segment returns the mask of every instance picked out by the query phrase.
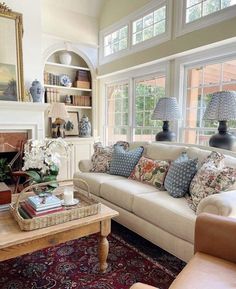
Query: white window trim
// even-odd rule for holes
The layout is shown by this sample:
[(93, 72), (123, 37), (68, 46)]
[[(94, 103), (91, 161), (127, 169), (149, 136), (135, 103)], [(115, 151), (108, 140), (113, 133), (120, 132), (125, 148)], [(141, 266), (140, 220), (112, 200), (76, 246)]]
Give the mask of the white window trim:
[(208, 15), (204, 16), (197, 20), (192, 22), (186, 23), (185, 24), (186, 14), (185, 0), (178, 0), (177, 11), (177, 17), (175, 17), (175, 24), (176, 30), (174, 31), (175, 37), (177, 37), (196, 30), (224, 21), (232, 18), (236, 16), (236, 5), (225, 8)]
[[(212, 48), (206, 51), (199, 52), (176, 59), (175, 64), (174, 92), (176, 92), (176, 96), (178, 100), (178, 103), (183, 104), (180, 107), (182, 118), (178, 124), (178, 142), (183, 142), (183, 128), (185, 128), (186, 110), (185, 111), (187, 98), (186, 95), (186, 82), (187, 84), (186, 77), (186, 70), (197, 65), (203, 65), (207, 64), (207, 65), (216, 63), (218, 61), (226, 61), (236, 57), (236, 43), (229, 44), (223, 45), (219, 47)], [(202, 130), (205, 128), (199, 128)]]
[[(171, 39), (171, 29), (172, 23), (171, 19), (172, 19), (171, 15), (172, 9), (172, 0), (154, 0), (149, 3), (140, 9), (130, 14), (124, 18), (112, 25), (104, 29), (99, 32), (99, 65), (102, 65), (120, 58), (142, 50), (149, 48), (167, 41)], [(132, 22), (142, 17), (147, 14), (152, 12), (162, 6), (166, 4), (166, 32), (144, 41), (139, 43), (135, 45), (132, 45)], [(110, 55), (104, 57), (104, 37), (109, 34), (121, 28), (126, 25), (128, 25), (128, 44), (127, 48)]]
[(108, 86), (113, 84), (126, 83), (128, 82), (129, 86), (128, 88), (129, 98), (129, 114), (128, 141), (132, 140), (133, 138), (134, 121), (132, 117), (132, 112), (134, 108), (134, 83), (139, 79), (147, 79), (153, 76), (161, 76), (165, 75), (166, 79), (166, 95), (168, 94), (169, 88), (167, 87), (169, 84), (169, 69), (170, 63), (167, 61), (156, 64), (150, 65), (123, 73), (116, 74), (109, 77), (104, 78), (99, 81), (101, 81), (100, 90), (100, 95), (102, 96), (101, 101), (102, 105), (100, 106), (101, 124), (100, 128), (102, 133), (101, 137), (101, 141), (107, 144), (107, 137), (106, 133), (107, 123), (107, 110), (106, 91)]

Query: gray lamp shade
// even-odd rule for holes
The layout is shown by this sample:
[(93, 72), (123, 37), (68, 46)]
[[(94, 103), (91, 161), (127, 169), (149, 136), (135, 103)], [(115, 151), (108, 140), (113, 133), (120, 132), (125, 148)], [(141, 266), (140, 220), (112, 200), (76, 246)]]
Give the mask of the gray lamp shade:
[(170, 121), (175, 120), (180, 118), (180, 114), (178, 105), (177, 101), (175, 97), (161, 97), (157, 103), (151, 118), (153, 120), (157, 120)]
[(220, 121), (235, 120), (236, 118), (236, 92), (234, 91), (222, 91), (214, 93), (213, 92), (211, 100), (208, 105), (204, 114), (203, 119), (208, 120), (216, 120)]

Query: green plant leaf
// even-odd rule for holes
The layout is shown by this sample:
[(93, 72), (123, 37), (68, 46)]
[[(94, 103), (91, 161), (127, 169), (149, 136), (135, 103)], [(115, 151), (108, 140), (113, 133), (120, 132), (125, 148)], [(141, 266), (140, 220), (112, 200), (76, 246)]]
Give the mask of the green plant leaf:
[(50, 170), (50, 174), (56, 176), (58, 175), (59, 171), (59, 167), (57, 165), (53, 164), (52, 166), (51, 164)]
[(29, 175), (34, 182), (38, 183), (42, 182), (41, 179), (41, 177), (39, 173), (35, 171), (26, 171), (26, 174)]

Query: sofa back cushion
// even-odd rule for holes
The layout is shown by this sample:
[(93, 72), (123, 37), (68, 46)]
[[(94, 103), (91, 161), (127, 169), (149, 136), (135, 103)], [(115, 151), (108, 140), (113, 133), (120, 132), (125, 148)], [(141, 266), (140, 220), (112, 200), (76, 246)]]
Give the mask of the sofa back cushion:
[(157, 160), (176, 160), (182, 152), (188, 151), (186, 146), (180, 146), (171, 144), (164, 144), (157, 142), (154, 143), (152, 143), (147, 146), (145, 156), (152, 159)]

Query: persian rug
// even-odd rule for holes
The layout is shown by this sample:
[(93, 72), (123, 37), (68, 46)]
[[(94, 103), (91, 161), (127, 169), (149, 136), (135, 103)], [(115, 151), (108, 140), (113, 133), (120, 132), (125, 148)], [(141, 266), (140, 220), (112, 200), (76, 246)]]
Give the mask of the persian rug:
[(0, 263), (0, 288), (3, 289), (103, 289), (128, 289), (134, 282), (143, 282), (157, 287), (161, 289), (167, 289), (184, 266), (185, 263), (118, 224), (114, 222), (112, 224), (112, 233), (108, 236), (110, 246), (108, 258), (108, 268), (105, 274), (99, 273), (99, 266), (97, 254), (98, 244), (98, 235), (93, 235), (59, 245), (9, 260)]

